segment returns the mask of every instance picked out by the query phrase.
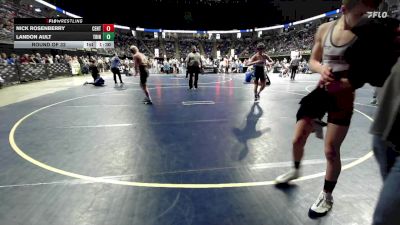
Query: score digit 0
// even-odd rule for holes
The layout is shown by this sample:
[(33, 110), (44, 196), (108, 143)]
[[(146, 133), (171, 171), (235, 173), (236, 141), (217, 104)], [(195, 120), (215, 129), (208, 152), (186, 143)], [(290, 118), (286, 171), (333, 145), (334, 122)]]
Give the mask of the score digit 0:
[(103, 32), (114, 32), (114, 24), (103, 24)]
[(114, 41), (115, 35), (115, 33), (113, 32), (103, 32), (103, 35), (102, 40), (105, 41)]

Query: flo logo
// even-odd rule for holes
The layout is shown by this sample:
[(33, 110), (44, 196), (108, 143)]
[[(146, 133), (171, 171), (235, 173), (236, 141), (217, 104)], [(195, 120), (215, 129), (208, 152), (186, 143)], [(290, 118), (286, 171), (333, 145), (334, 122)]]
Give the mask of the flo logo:
[(374, 11), (370, 11), (372, 12), (367, 12), (368, 16), (368, 18), (386, 18), (388, 17), (388, 13), (386, 12)]

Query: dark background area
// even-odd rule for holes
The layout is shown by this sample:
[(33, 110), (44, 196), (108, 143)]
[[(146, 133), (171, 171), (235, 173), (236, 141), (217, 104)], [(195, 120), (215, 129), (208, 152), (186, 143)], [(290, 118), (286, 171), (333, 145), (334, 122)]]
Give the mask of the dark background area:
[(50, 0), (49, 2), (67, 11), (92, 20), (98, 23), (115, 23), (132, 27), (156, 28), (169, 29), (195, 29), (200, 30), (225, 29), (248, 29), (256, 27), (262, 27), (284, 23), (307, 18), (329, 11), (336, 9), (340, 7), (341, 0), (325, 0), (321, 1), (311, 0), (288, 0), (284, 1), (272, 0), (156, 0), (112, 1), (100, 2), (96, 0)]

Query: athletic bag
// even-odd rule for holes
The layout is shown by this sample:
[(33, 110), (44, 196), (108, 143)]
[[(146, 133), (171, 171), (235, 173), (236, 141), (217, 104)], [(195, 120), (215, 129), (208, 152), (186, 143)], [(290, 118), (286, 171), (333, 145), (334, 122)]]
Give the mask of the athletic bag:
[(253, 76), (253, 72), (246, 72), (245, 75), (245, 82), (249, 83), (249, 81), (250, 83)]

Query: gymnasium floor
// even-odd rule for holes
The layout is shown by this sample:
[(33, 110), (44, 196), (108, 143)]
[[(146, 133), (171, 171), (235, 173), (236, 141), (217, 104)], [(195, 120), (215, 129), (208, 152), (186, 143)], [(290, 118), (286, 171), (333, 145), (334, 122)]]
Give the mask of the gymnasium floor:
[(273, 185), (274, 178), (291, 168), (291, 142), (299, 100), (315, 86), (318, 76), (299, 74), (294, 82), (271, 74), (272, 85), (263, 92), (259, 103), (254, 103), (252, 85), (243, 83), (244, 75), (207, 74), (200, 76), (199, 90), (188, 91), (185, 76), (151, 75), (149, 85), (154, 105), (142, 105), (143, 94), (139, 87), (139, 77), (123, 77), (126, 86), (115, 87), (110, 76), (106, 76), (106, 87), (80, 86), (86, 78), (65, 78), (0, 89), (0, 212), (0, 225), (133, 225), (179, 225), (183, 224), (204, 225), (329, 225), (369, 225), (381, 185), (376, 161), (371, 153), (371, 137), (368, 132), (375, 109), (369, 103), (374, 89), (368, 86), (358, 90), (352, 126), (342, 147), (343, 170), (334, 194), (335, 203), (331, 212), (321, 219), (312, 220), (307, 217), (308, 210), (322, 189), (325, 164), (323, 149), (323, 141), (312, 135), (309, 139), (303, 164), (303, 177), (288, 187), (278, 188)]

